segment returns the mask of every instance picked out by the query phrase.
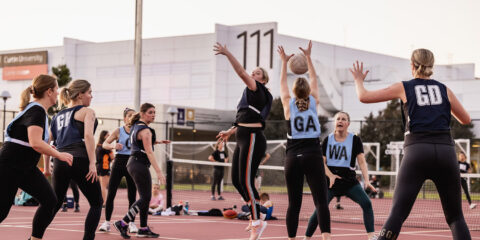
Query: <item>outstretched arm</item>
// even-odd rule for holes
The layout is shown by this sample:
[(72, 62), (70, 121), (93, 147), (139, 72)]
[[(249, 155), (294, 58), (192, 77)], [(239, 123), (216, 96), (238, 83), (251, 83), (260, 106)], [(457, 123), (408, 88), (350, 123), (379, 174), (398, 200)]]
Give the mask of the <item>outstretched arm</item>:
[(220, 55), (225, 55), (231, 64), (238, 76), (240, 77), (250, 90), (255, 91), (256, 91), (257, 88), (255, 80), (250, 76), (238, 61), (231, 53), (227, 48), (226, 45), (221, 46), (221, 44), (217, 42), (214, 46), (215, 55), (222, 54)]
[(282, 60), (281, 74), (280, 87), (280, 96), (284, 111), (284, 116), (287, 121), (290, 117), (289, 106), (289, 102), (291, 97), (289, 93), (287, 78), (287, 63), (289, 59), (295, 54), (287, 55), (286, 54), (283, 47), (282, 46), (278, 46), (278, 48), (277, 52), (279, 53), (280, 57)]
[(363, 71), (363, 61), (360, 65), (358, 61), (353, 64), (353, 68), (349, 69), (352, 74), (353, 75), (357, 93), (359, 100), (363, 103), (374, 103), (387, 101), (396, 99), (400, 98), (404, 102), (406, 102), (406, 98), (404, 88), (401, 82), (395, 83), (388, 87), (383, 89), (370, 91), (366, 90), (364, 86), (364, 81), (369, 71)]
[(306, 58), (307, 62), (308, 69), (310, 81), (311, 95), (315, 98), (317, 106), (319, 103), (319, 97), (318, 84), (317, 77), (313, 63), (311, 59), (311, 53), (312, 43), (310, 40), (306, 50), (300, 47), (299, 48), (304, 54)]

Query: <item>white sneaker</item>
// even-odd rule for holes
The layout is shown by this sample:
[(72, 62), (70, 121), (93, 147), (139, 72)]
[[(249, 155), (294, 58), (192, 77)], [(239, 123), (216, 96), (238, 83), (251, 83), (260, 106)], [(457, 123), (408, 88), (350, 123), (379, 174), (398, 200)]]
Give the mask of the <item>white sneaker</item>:
[(476, 208), (477, 204), (471, 203), (473, 204), (470, 204), (469, 208), (470, 206), (470, 209), (472, 209)]
[(99, 231), (104, 232), (110, 232), (110, 222), (105, 221), (101, 226), (100, 225)]
[(250, 236), (249, 240), (256, 240), (260, 239), (260, 238), (262, 234), (266, 228), (267, 226), (267, 222), (265, 221), (261, 221), (261, 223), (259, 225), (255, 226), (252, 225), (251, 231), (250, 232)]
[(128, 228), (130, 233), (138, 233), (138, 229), (134, 222), (130, 222), (129, 225), (129, 227)]
[(378, 238), (379, 237), (375, 235), (370, 238), (368, 239), (371, 240), (377, 240)]

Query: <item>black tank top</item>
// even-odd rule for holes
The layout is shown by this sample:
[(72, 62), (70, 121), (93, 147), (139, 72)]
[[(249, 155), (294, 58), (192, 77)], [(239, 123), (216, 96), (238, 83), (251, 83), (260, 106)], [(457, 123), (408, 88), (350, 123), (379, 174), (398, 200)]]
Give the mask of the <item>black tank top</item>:
[(252, 91), (246, 87), (237, 106), (236, 123), (256, 123), (260, 122), (264, 128), (265, 125), (265, 121), (268, 116), (272, 104), (273, 98), (271, 94), (267, 88), (262, 84), (256, 81), (257, 91)]
[(440, 143), (453, 145), (453, 140), (450, 134), (451, 108), (447, 93), (447, 89), (445, 85), (433, 79), (420, 79), (418, 78), (403, 82), (407, 101), (402, 110), (406, 116), (405, 123), (405, 146), (414, 143)]
[(154, 150), (154, 144), (156, 140), (156, 137), (155, 130), (147, 126), (144, 122), (138, 121), (132, 126), (130, 131), (131, 153), (132, 156), (136, 156), (135, 160), (139, 161), (150, 166), (150, 162), (148, 159), (142, 140), (137, 139), (137, 135), (141, 130), (148, 129), (151, 131), (152, 135), (152, 150)]

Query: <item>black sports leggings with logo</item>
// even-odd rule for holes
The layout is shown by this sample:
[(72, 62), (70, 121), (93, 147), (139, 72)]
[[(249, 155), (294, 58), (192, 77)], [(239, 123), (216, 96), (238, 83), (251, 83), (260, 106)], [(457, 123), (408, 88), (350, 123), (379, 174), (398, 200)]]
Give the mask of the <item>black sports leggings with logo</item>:
[(315, 149), (311, 149), (311, 151), (302, 151), (302, 153), (295, 151), (288, 151), (285, 162), (285, 175), (287, 187), (289, 203), (286, 216), (286, 222), (288, 235), (291, 239), (296, 236), (303, 195), (304, 175), (312, 193), (313, 201), (315, 205), (317, 214), (317, 219), (322, 233), (330, 233), (330, 214), (328, 206), (327, 193), (327, 185), (323, 159), (320, 144)]
[(129, 211), (125, 216), (123, 220), (128, 223), (134, 221), (136, 214), (140, 213), (140, 227), (147, 227), (148, 211), (151, 198), (152, 190), (152, 180), (150, 172), (148, 163), (148, 159), (139, 158), (135, 156), (131, 156), (127, 164), (127, 169), (133, 180), (138, 190), (139, 195), (139, 199), (133, 203)]
[(255, 187), (254, 181), (256, 173), (266, 149), (266, 139), (261, 128), (250, 128), (238, 126), (236, 132), (236, 138), (237, 144), (233, 154), (231, 174), (232, 176), (232, 183), (243, 198), (245, 202), (247, 202), (250, 208), (252, 220), (258, 220), (260, 217), (260, 201), (258, 192)]
[[(65, 162), (55, 159), (54, 160), (54, 165), (52, 177), (52, 181), (53, 187), (57, 196), (65, 196), (71, 179), (73, 179), (77, 184), (80, 190), (88, 200), (90, 208), (85, 221), (83, 240), (93, 240), (95, 237), (95, 232), (100, 219), (103, 201), (101, 193), (100, 183), (97, 181), (92, 182), (91, 180), (87, 181), (86, 176), (89, 171), (89, 159), (82, 157), (74, 157), (72, 166), (70, 166)], [(52, 221), (55, 215), (58, 211), (63, 203), (59, 201), (56, 206), (54, 213), (50, 221)]]
[(405, 147), (405, 153), (401, 163), (397, 179), (390, 215), (383, 227), (379, 235), (379, 240), (392, 240), (397, 239), (403, 223), (407, 218), (412, 208), (420, 189), (426, 179), (431, 179), (435, 184), (439, 194), (446, 220), (452, 232), (453, 240), (470, 240), (471, 237), (463, 215), (461, 204), (461, 194), (459, 169), (454, 146), (445, 144), (421, 143), (415, 143)]
[(114, 207), (114, 201), (119, 186), (122, 178), (125, 177), (127, 185), (128, 197), (129, 204), (128, 207), (129, 208), (132, 206), (136, 199), (136, 187), (134, 182), (127, 169), (127, 163), (130, 156), (128, 155), (123, 155), (117, 154), (114, 161), (112, 165), (110, 178), (108, 188), (108, 193), (106, 201), (105, 214), (106, 220), (110, 221)]

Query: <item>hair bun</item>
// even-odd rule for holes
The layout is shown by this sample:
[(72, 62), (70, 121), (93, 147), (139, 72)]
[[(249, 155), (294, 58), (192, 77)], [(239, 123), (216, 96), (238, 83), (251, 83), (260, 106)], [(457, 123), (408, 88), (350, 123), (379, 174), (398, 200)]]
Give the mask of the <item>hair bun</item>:
[(29, 90), (30, 94), (34, 94), (35, 93), (35, 89), (31, 84), (29, 88), (31, 88)]

